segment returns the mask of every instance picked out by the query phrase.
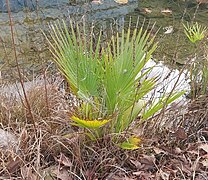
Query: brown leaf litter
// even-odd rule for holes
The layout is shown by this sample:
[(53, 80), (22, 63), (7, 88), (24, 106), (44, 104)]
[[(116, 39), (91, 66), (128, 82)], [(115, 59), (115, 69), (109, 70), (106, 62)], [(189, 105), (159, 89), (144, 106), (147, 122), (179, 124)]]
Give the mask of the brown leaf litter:
[[(112, 135), (108, 135), (102, 138), (92, 142), (87, 139), (83, 132), (78, 129), (73, 129), (69, 124), (67, 118), (69, 113), (75, 112), (77, 107), (69, 106), (67, 101), (63, 94), (59, 91), (56, 84), (47, 84), (47, 97), (45, 93), (45, 86), (40, 85), (28, 92), (28, 98), (32, 108), (33, 113), (36, 119), (37, 127), (37, 131), (34, 130), (30, 120), (26, 118), (25, 109), (19, 100), (9, 99), (5, 96), (0, 106), (2, 123), (7, 135), (11, 132), (11, 136), (14, 141), (15, 147), (8, 145), (9, 141), (1, 147), (13, 147), (12, 149), (7, 148), (7, 153), (1, 148), (0, 173), (0, 179), (43, 179), (50, 180), (54, 179), (65, 180), (78, 179), (97, 180), (111, 180), (121, 179), (128, 180), (179, 180), (183, 179), (204, 180), (208, 179), (208, 137), (207, 118), (208, 96), (200, 97), (189, 104), (185, 112), (181, 115), (178, 111), (169, 112), (165, 112), (162, 120), (167, 122), (160, 122), (158, 118), (152, 119), (143, 128), (143, 134), (139, 133), (140, 129), (135, 129), (135, 135), (139, 134), (142, 139), (141, 148), (131, 151), (121, 150), (116, 143), (112, 141)], [(154, 120), (158, 120), (155, 125)], [(0, 138), (0, 143), (3, 139), (4, 138)]]

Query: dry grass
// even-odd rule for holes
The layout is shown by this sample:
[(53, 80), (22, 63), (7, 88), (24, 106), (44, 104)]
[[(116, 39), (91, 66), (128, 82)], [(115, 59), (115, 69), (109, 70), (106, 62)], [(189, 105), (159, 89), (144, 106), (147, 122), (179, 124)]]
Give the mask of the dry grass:
[[(48, 81), (46, 85), (43, 79), (41, 81), (37, 81), (31, 82), (31, 86), (27, 87), (27, 95), (31, 108), (32, 113), (35, 119), (36, 125), (36, 130), (34, 127), (30, 118), (28, 115), (28, 111), (25, 105), (24, 100), (21, 95), (4, 93), (2, 89), (1, 98), (0, 111), (1, 127), (6, 130), (15, 134), (18, 138), (18, 143), (17, 147), (18, 151), (11, 150), (11, 152), (6, 157), (3, 151), (2, 156), (2, 164), (0, 165), (2, 173), (0, 173), (5, 175), (5, 172), (9, 171), (9, 174), (13, 174), (14, 169), (18, 169), (18, 164), (25, 165), (29, 164), (36, 167), (35, 169), (39, 169), (43, 165), (44, 159), (46, 159), (53, 155), (53, 153), (57, 153), (61, 150), (59, 144), (56, 139), (67, 133), (72, 132), (72, 130), (68, 122), (68, 118), (72, 110), (69, 106), (63, 94), (59, 90), (58, 92), (59, 85), (57, 82), (49, 83)], [(17, 165), (10, 165), (15, 157), (20, 157), (14, 160), (17, 164)]]
[[(205, 163), (208, 154), (207, 149), (208, 134), (207, 125), (207, 115), (208, 97), (204, 96), (186, 106), (185, 111), (181, 112), (177, 106), (156, 116), (146, 123), (133, 130), (136, 135), (143, 135), (142, 140), (141, 148), (135, 151), (127, 151), (121, 150), (113, 140), (113, 135), (109, 135), (95, 141), (89, 141), (80, 129), (76, 129), (70, 126), (68, 119), (71, 114), (75, 113), (76, 108), (72, 102), (66, 99), (67, 95), (60, 91), (60, 78), (54, 82), (42, 78), (31, 82), (25, 82), (24, 84), (27, 94), (27, 98), (31, 108), (30, 110), (35, 121), (35, 127), (28, 110), (23, 93), (19, 84), (12, 87), (8, 86), (0, 89), (0, 119), (1, 129), (11, 133), (17, 137), (13, 139), (11, 146), (5, 146), (0, 148), (0, 179), (24, 179), (33, 180), (44, 179), (49, 180), (58, 179), (63, 180), (78, 179), (85, 180), (108, 179), (117, 180), (124, 179), (128, 180), (145, 179), (151, 180), (160, 179), (208, 179), (207, 173), (208, 169)], [(14, 42), (14, 53), (16, 51)], [(17, 66), (19, 60), (16, 58)], [(21, 72), (18, 77), (21, 79)]]
[[(187, 153), (186, 148), (191, 148), (194, 141), (199, 145), (207, 143), (207, 136), (200, 134), (193, 140), (193, 133), (197, 134), (200, 128), (204, 128), (202, 132), (207, 133), (205, 127), (207, 123), (207, 97), (202, 98), (189, 104), (186, 112), (181, 114), (181, 111), (170, 110), (152, 119), (149, 124), (144, 124), (143, 128), (134, 129), (134, 134), (143, 134), (142, 148), (135, 151), (125, 151), (120, 149), (113, 140), (113, 135), (109, 135), (95, 141), (90, 141), (79, 129), (75, 129), (70, 126), (68, 121), (70, 114), (75, 113), (76, 109), (71, 101), (67, 100), (66, 95), (60, 89), (60, 80), (53, 82), (46, 81), (41, 79), (26, 87), (27, 95), (36, 124), (35, 129), (26, 108), (24, 104), (24, 99), (16, 94), (1, 93), (0, 115), (1, 123), (1, 128), (12, 133), (18, 138), (14, 148), (1, 149), (0, 167), (0, 178), (7, 179), (76, 179), (85, 179), (89, 180), (100, 179), (136, 179), (140, 178), (153, 179), (164, 176), (165, 173), (172, 177), (180, 178), (193, 176), (193, 172), (190, 169), (190, 174), (186, 174), (188, 170), (173, 168), (170, 162), (175, 163), (182, 163), (176, 157), (186, 157), (185, 163), (186, 168), (192, 168), (188, 161), (189, 156), (198, 165), (194, 172), (199, 172), (204, 178), (206, 169), (201, 165), (203, 158), (203, 153), (199, 153), (201, 159), (197, 161), (197, 157), (193, 157)], [(177, 122), (168, 129), (166, 125), (172, 121)], [(154, 130), (152, 125), (156, 120), (156, 125)], [(170, 168), (177, 173), (173, 175)], [(204, 141), (198, 141), (203, 137)], [(189, 126), (187, 130), (185, 124)], [(196, 149), (201, 146), (193, 147)], [(186, 124), (187, 121), (192, 123)]]
[(208, 128), (208, 95), (201, 95), (201, 96), (192, 101), (188, 106), (188, 110), (186, 114), (185, 113), (184, 122), (184, 126), (186, 126), (189, 130), (193, 132), (197, 132), (201, 129), (204, 128)]

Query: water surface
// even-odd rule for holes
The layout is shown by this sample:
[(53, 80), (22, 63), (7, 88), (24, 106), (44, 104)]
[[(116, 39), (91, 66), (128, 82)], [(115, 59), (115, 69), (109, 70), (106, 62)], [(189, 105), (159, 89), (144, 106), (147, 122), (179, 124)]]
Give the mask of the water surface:
[[(43, 72), (46, 68), (50, 69), (51, 65), (51, 56), (48, 51), (45, 39), (40, 30), (47, 30), (48, 22), (52, 22), (58, 19), (64, 19), (67, 21), (71, 18), (75, 19), (78, 21), (85, 19), (86, 22), (96, 24), (96, 27), (101, 27), (107, 31), (112, 25), (119, 30), (129, 23), (130, 18), (133, 26), (140, 17), (140, 26), (145, 18), (147, 23), (153, 24), (156, 21), (155, 32), (159, 27), (160, 29), (157, 40), (160, 42), (159, 47), (155, 54), (154, 58), (159, 61), (164, 61), (165, 63), (172, 64), (183, 65), (195, 51), (195, 47), (189, 43), (183, 32), (183, 28), (182, 23), (194, 21), (197, 21), (202, 24), (208, 26), (208, 7), (206, 4), (199, 7), (192, 1), (189, 2), (165, 0), (157, 1), (159, 0), (145, 0), (143, 1), (131, 0), (126, 4), (119, 4), (111, 0), (99, 1), (93, 1), (95, 2), (81, 0), (77, 1), (68, 1), (61, 1), (57, 4), (58, 1), (49, 1), (41, 2), (41, 4), (35, 4), (36, 1), (32, 1), (34, 4), (22, 4), (15, 7), (13, 3), (12, 7), (11, 5), (13, 22), (15, 29), (15, 40), (19, 64), (24, 70), (24, 75), (28, 77), (29, 79), (38, 74)], [(16, 64), (14, 60), (14, 54), (11, 43), (11, 37), (8, 14), (4, 6), (1, 3), (4, 1), (0, 1), (0, 5), (2, 11), (0, 15), (0, 61), (1, 81), (5, 82), (9, 82), (17, 77), (16, 68)], [(169, 27), (173, 29), (170, 33), (166, 33)], [(169, 10), (169, 13), (161, 13), (165, 10)]]

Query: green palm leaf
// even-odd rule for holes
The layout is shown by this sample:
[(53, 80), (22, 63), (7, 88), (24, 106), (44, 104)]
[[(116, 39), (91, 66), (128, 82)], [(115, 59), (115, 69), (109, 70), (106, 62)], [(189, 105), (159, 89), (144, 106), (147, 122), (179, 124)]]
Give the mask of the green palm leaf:
[[(143, 101), (143, 97), (155, 87), (156, 77), (144, 80), (140, 80), (149, 72), (141, 73), (141, 71), (150, 58), (157, 46), (157, 43), (154, 43), (155, 36), (150, 38), (150, 33), (142, 27), (140, 29), (136, 28), (132, 32), (130, 28), (126, 32), (123, 29), (121, 34), (118, 33), (109, 40), (106, 46), (101, 43), (103, 39), (102, 33), (99, 33), (97, 40), (93, 39), (93, 30), (87, 30), (86, 27), (80, 28), (79, 24), (74, 25), (70, 23), (69, 28), (63, 20), (62, 23), (58, 22), (54, 24), (50, 25), (50, 36), (47, 38), (50, 45), (54, 60), (57, 64), (60, 71), (64, 74), (72, 89), (75, 95), (82, 99), (87, 106), (79, 111), (82, 113), (83, 119), (88, 119), (85, 116), (93, 117), (93, 119), (103, 118), (114, 116), (110, 123), (111, 132), (121, 132), (129, 127), (129, 126), (141, 111), (143, 107), (139, 103)], [(150, 111), (146, 111), (143, 115), (144, 119), (148, 118), (157, 111), (162, 108), (163, 101), (170, 102), (180, 95), (174, 96), (168, 101), (164, 99), (154, 106)], [(87, 121), (83, 121), (73, 118), (79, 126), (85, 127), (96, 126), (99, 122)]]

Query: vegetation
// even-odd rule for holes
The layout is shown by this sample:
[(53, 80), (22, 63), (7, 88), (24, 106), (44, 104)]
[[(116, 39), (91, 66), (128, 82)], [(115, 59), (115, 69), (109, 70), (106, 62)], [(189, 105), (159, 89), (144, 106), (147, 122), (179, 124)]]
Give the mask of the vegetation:
[[(95, 130), (94, 136), (100, 137), (110, 133), (121, 133), (130, 128), (130, 125), (137, 119), (139, 112), (141, 117), (139, 122), (144, 121), (156, 113), (165, 106), (172, 102), (183, 94), (183, 92), (170, 94), (166, 98), (165, 95), (158, 101), (154, 104), (146, 105), (144, 96), (154, 89), (157, 79), (157, 77), (146, 79), (142, 78), (151, 70), (151, 68), (142, 74), (142, 70), (156, 48), (157, 43), (154, 43), (155, 35), (150, 39), (150, 33), (142, 27), (131, 32), (130, 27), (126, 32), (123, 30), (120, 36), (118, 32), (115, 36), (112, 36), (110, 42), (103, 45), (100, 44), (102, 37), (101, 32), (95, 45), (93, 42), (93, 31), (88, 34), (83, 26), (82, 35), (79, 26), (77, 23), (75, 30), (71, 22), (70, 28), (70, 32), (67, 27), (64, 21), (62, 27), (59, 21), (57, 24), (51, 25), (50, 30), (51, 39), (50, 43), (55, 62), (58, 64), (60, 70), (64, 75), (68, 81), (73, 92), (81, 101), (80, 107), (77, 112), (78, 117), (73, 116), (71, 119), (78, 124), (72, 124), (89, 129), (90, 131)], [(97, 130), (98, 127), (105, 126)]]
[(207, 42), (206, 38), (208, 31), (207, 32), (207, 27), (204, 27), (196, 22), (195, 24), (191, 25), (187, 24), (187, 26), (184, 25), (184, 30), (185, 34), (189, 40), (190, 42), (194, 44), (196, 50), (194, 55), (193, 60), (191, 63), (190, 71), (191, 89), (191, 93), (192, 98), (195, 98), (201, 95), (203, 95), (207, 94), (208, 86), (208, 59)]
[[(7, 0), (7, 6), (11, 29), (12, 48), (15, 58), (15, 65), (11, 72), (17, 72), (19, 83), (9, 84), (1, 83), (0, 90), (0, 154), (1, 158), (0, 165), (0, 179), (30, 179), (35, 180), (44, 179), (48, 180), (57, 179), (63, 180), (70, 179), (88, 180), (105, 179), (191, 179), (195, 180), (202, 179), (207, 179), (207, 160), (208, 150), (207, 123), (208, 119), (207, 110), (208, 105), (207, 86), (208, 81), (207, 56), (207, 28), (198, 23), (191, 23), (183, 26), (180, 21), (180, 31), (184, 32), (182, 36), (188, 47), (192, 46), (195, 51), (187, 56), (187, 63), (184, 67), (189, 71), (189, 77), (191, 81), (191, 99), (182, 99), (186, 102), (177, 100), (184, 92), (174, 92), (183, 69), (176, 78), (177, 80), (169, 94), (165, 94), (166, 89), (162, 88), (162, 94), (160, 98), (151, 94), (157, 90), (159, 76), (155, 75), (150, 77), (152, 69), (158, 67), (146, 67), (148, 63), (161, 43), (156, 43), (157, 39), (162, 37), (153, 28), (143, 22), (141, 28), (138, 21), (136, 27), (124, 27), (119, 33), (112, 32), (113, 36), (103, 37), (107, 33), (103, 30), (97, 34), (94, 30), (95, 26), (88, 28), (82, 22), (68, 23), (57, 21), (49, 26), (49, 31), (44, 29), (47, 40), (44, 45), (49, 46), (55, 62), (59, 69), (52, 74), (48, 70), (51, 66), (43, 67), (39, 76), (30, 81), (21, 66), (22, 62), (19, 54), (23, 53), (17, 44), (19, 43), (17, 35), (14, 30), (14, 25)], [(149, 6), (144, 12), (150, 15), (154, 11), (160, 11), (170, 20), (168, 16), (174, 13), (174, 9), (165, 9), (155, 8), (151, 10)], [(178, 33), (173, 26), (171, 31), (163, 33), (162, 38)], [(194, 17), (205, 1), (198, 1)], [(8, 59), (12, 57), (6, 45), (4, 51)], [(4, 38), (0, 37), (1, 41), (5, 46)], [(94, 5), (104, 3), (95, 1)], [(39, 60), (45, 60), (42, 55)], [(161, 6), (155, 1), (155, 5)], [(0, 68), (4, 69), (4, 63)], [(183, 4), (188, 2), (179, 1)], [(176, 46), (174, 52), (178, 50)]]
[(207, 33), (207, 28), (200, 25), (196, 22), (195, 24), (191, 25), (187, 24), (187, 26), (183, 24), (184, 28), (184, 31), (189, 40), (193, 43), (196, 43), (196, 41), (201, 41), (205, 36), (206, 31)]

